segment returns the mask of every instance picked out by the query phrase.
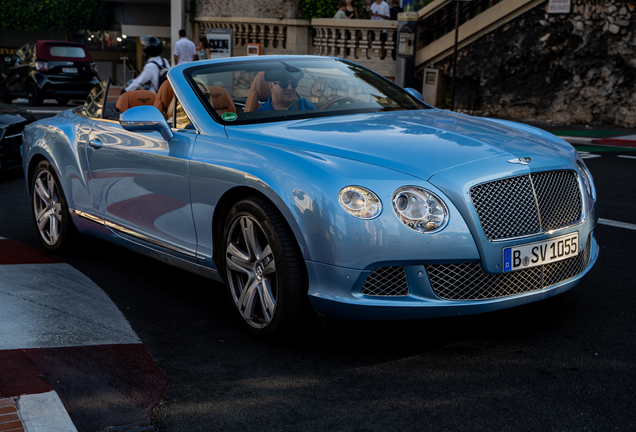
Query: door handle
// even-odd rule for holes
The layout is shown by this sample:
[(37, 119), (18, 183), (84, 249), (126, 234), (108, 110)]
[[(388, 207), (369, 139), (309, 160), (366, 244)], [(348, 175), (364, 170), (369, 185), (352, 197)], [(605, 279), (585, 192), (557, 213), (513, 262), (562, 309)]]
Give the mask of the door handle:
[(89, 141), (89, 146), (96, 150), (102, 148), (103, 144), (101, 141), (97, 140), (93, 140)]

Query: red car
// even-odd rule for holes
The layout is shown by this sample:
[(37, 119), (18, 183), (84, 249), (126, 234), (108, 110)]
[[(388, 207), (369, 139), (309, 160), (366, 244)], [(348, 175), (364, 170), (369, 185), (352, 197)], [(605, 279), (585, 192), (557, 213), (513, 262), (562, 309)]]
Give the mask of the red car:
[(95, 64), (86, 46), (82, 44), (62, 41), (35, 41), (26, 44), (20, 48), (10, 57), (5, 58), (5, 67), (0, 79), (0, 99), (7, 104), (17, 97), (26, 97), (31, 105), (40, 105), (44, 99), (56, 99), (60, 105), (65, 105), (71, 99), (85, 99), (91, 90), (99, 81)]

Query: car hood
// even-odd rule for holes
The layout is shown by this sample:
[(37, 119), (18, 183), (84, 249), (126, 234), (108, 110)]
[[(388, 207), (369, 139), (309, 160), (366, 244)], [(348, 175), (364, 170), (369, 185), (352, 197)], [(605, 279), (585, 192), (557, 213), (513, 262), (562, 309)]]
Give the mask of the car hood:
[(286, 146), (313, 152), (329, 154), (386, 167), (427, 180), (436, 173), (462, 165), (491, 158), (516, 158), (529, 157), (533, 160), (532, 169), (557, 163), (571, 163), (575, 150), (568, 144), (556, 137), (541, 130), (525, 125), (506, 121), (474, 117), (435, 109), (428, 110), (388, 112), (327, 117), (292, 121), (226, 127), (227, 137), (261, 142), (268, 145)]
[(30, 113), (14, 108), (0, 105), (0, 126), (2, 128), (22, 123), (28, 123), (32, 122), (36, 120), (34, 116)]

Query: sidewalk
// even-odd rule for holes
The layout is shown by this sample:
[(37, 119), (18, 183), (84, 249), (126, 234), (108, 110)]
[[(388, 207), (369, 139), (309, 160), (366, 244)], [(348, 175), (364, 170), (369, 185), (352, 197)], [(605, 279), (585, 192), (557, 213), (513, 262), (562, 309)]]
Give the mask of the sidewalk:
[(105, 293), (87, 277), (72, 267), (46, 252), (0, 237), (0, 431), (53, 432), (75, 432), (110, 430), (117, 426), (127, 425), (126, 430), (136, 424), (145, 426), (133, 430), (155, 431), (149, 421), (167, 389), (167, 381), (123, 315)]

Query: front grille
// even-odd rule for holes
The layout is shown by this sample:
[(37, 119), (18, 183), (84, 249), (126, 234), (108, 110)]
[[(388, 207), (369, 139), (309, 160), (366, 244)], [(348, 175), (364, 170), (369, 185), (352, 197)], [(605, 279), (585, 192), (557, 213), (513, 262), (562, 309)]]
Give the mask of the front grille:
[(587, 266), (590, 258), (591, 236), (583, 252), (574, 257), (541, 266), (508, 273), (488, 274), (482, 270), (480, 263), (468, 263), (433, 265), (426, 266), (430, 282), (434, 293), (439, 297), (446, 300), (481, 300), (499, 298), (539, 290), (559, 283), (581, 274)]
[(400, 296), (405, 296), (409, 295), (409, 287), (404, 267), (384, 267), (373, 270), (366, 279), (361, 289), (361, 293), (366, 295), (375, 296), (391, 297)]
[(564, 170), (529, 174), (486, 183), (475, 186), (470, 189), (470, 196), (485, 234), (489, 240), (499, 240), (543, 233), (575, 224), (582, 218), (582, 199), (576, 175), (573, 171)]

